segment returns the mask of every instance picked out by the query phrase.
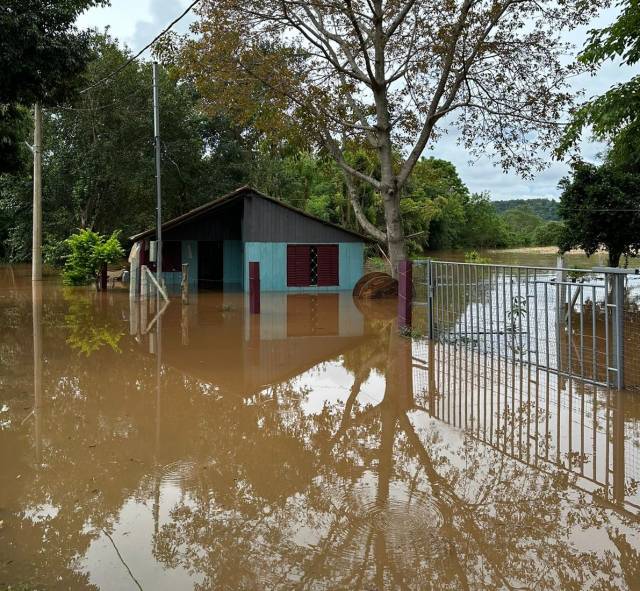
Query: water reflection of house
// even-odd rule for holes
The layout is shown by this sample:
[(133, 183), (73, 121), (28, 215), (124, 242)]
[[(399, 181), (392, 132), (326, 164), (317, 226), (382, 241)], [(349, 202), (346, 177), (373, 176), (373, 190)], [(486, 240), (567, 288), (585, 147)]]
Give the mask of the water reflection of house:
[[(311, 294), (299, 293), (272, 293), (263, 295), (260, 315), (249, 315), (245, 293), (201, 293), (193, 304), (185, 307), (168, 306), (161, 319), (162, 343), (162, 363), (173, 367), (194, 378), (219, 387), (224, 391), (245, 395), (254, 393), (267, 386), (292, 379), (324, 361), (331, 360), (360, 345), (371, 337), (362, 314), (355, 305), (351, 293), (345, 292)], [(131, 300), (131, 315), (140, 316), (140, 307), (148, 304)], [(147, 334), (150, 347), (155, 352), (155, 334)], [(134, 332), (138, 332), (141, 323), (133, 321)]]
[[(264, 195), (248, 187), (242, 187), (234, 192), (203, 205), (163, 224), (163, 276), (168, 286), (179, 285), (181, 265), (188, 262), (191, 287), (248, 290), (248, 262), (260, 262), (262, 291), (320, 291), (351, 290), (362, 274), (364, 237)], [(137, 268), (141, 265), (154, 266), (150, 261), (150, 244), (155, 238), (155, 228), (130, 237), (134, 244), (131, 256), (133, 289), (139, 289)]]

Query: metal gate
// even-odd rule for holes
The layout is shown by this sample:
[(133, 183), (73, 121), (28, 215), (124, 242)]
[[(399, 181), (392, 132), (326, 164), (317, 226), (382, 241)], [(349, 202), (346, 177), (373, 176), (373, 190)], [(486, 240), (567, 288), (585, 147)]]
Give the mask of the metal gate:
[(628, 273), (639, 272), (609, 268), (577, 269), (449, 262), (427, 260), (414, 263), (415, 303), (426, 305), (425, 329), (430, 338), (471, 348), (481, 353), (495, 355), (543, 369), (552, 370), (565, 377), (576, 377), (593, 384), (620, 388), (624, 387), (624, 304)]

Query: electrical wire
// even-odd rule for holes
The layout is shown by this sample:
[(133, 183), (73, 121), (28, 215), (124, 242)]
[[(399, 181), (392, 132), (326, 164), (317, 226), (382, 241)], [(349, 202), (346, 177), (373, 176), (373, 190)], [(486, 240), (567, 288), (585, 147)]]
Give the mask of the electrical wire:
[(79, 92), (79, 94), (83, 94), (96, 87), (112, 79), (137, 59), (148, 49), (153, 45), (187, 14), (197, 4), (202, 0), (194, 0), (191, 4), (150, 42), (136, 54), (130, 58), (123, 64), (103, 78), (92, 84)]
[(123, 97), (113, 100), (111, 103), (100, 105), (93, 107), (73, 107), (61, 105), (58, 105), (54, 107), (48, 108), (48, 111), (63, 111), (86, 112), (93, 112), (98, 110), (102, 110), (114, 107), (127, 101), (132, 97), (141, 94), (139, 89)]

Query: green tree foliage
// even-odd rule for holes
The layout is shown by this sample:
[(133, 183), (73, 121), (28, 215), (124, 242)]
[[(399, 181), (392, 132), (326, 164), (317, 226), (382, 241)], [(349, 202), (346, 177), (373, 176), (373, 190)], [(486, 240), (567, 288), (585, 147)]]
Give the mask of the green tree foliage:
[[(59, 108), (45, 111), (45, 155), (43, 169), (43, 218), (45, 231), (53, 243), (63, 240), (75, 228), (88, 228), (100, 233), (110, 233), (118, 227), (125, 237), (153, 224), (155, 213), (155, 171), (153, 142), (151, 68), (148, 63), (133, 63), (109, 83), (101, 85)], [(163, 72), (160, 77), (160, 91), (162, 134), (163, 212), (168, 219), (248, 181), (252, 153), (242, 131), (228, 125), (223, 118), (205, 118), (198, 109), (198, 100), (187, 83), (175, 81)], [(30, 170), (26, 168), (13, 174), (0, 176), (0, 253), (5, 260), (22, 261), (30, 257), (32, 192)], [(91, 50), (94, 56), (83, 76), (87, 82), (97, 81), (125, 62), (130, 55), (107, 36), (95, 35), (91, 40)]]
[(58, 0), (54, 2), (47, 0), (4, 0), (0, 5), (0, 172), (19, 169), (20, 165), (20, 153), (27, 129), (25, 111), (20, 106), (28, 106), (35, 102), (50, 106), (67, 99), (82, 81), (77, 75), (82, 72), (89, 57), (89, 35), (85, 32), (79, 32), (74, 24), (79, 14), (89, 7), (106, 3), (106, 0)]
[(65, 241), (69, 251), (65, 264), (63, 274), (64, 283), (70, 285), (78, 285), (85, 284), (96, 278), (102, 269), (109, 264), (116, 262), (124, 256), (124, 250), (121, 246), (118, 237), (118, 232), (114, 232), (110, 238), (87, 229), (82, 229), (77, 233), (72, 235)]
[(532, 244), (540, 246), (556, 246), (560, 244), (561, 238), (564, 231), (564, 225), (562, 222), (554, 221), (548, 221), (537, 226), (532, 235)]
[(407, 196), (401, 202), (403, 218), (409, 249), (412, 254), (419, 254), (429, 250), (456, 248), (486, 248), (511, 246), (512, 238), (504, 221), (498, 214), (487, 194), (471, 194), (460, 178), (453, 163), (433, 158), (423, 159), (417, 163), (410, 181)]
[[(401, 200), (402, 221), (410, 255), (420, 255), (429, 250), (452, 248), (496, 248), (534, 243), (527, 233), (526, 238), (516, 236), (504, 219), (499, 215), (487, 194), (471, 194), (460, 178), (454, 165), (447, 161), (435, 158), (423, 158), (417, 164)], [(359, 229), (348, 199), (343, 174), (332, 159), (307, 151), (299, 152), (292, 148), (278, 152), (261, 145), (257, 152), (251, 173), (251, 183), (264, 192), (319, 217), (355, 230)], [(366, 216), (373, 223), (382, 225), (384, 218), (382, 202), (378, 194), (364, 183), (358, 186), (360, 204)], [(353, 145), (346, 155), (351, 166), (373, 176), (379, 174), (375, 154), (360, 146)]]
[[(566, 131), (558, 151), (559, 154), (564, 154), (578, 142), (584, 129), (589, 127), (597, 140), (611, 141), (610, 161), (636, 171), (640, 169), (640, 76), (634, 76), (627, 82), (614, 86), (601, 96), (584, 103), (574, 114), (571, 124)], [(600, 30), (592, 30), (589, 41), (578, 59), (595, 70), (606, 61), (617, 59), (623, 64), (632, 66), (640, 62), (640, 2), (636, 0), (624, 0), (621, 4), (623, 9), (617, 20), (610, 26)]]
[(420, 252), (426, 249), (451, 248), (459, 242), (461, 228), (464, 222), (464, 204), (470, 195), (468, 189), (461, 180), (453, 164), (436, 158), (422, 158), (416, 165), (409, 181), (405, 195), (401, 201), (401, 211), (408, 243), (409, 252)]
[(355, 224), (346, 201), (343, 188), (343, 180), (334, 162), (320, 155), (307, 151), (297, 151), (291, 148), (280, 152), (269, 149), (264, 145), (259, 145), (256, 150), (250, 174), (249, 182), (259, 190), (282, 201), (328, 221), (340, 224), (351, 229), (356, 229)]
[[(198, 5), (199, 18), (173, 57), (184, 75), (193, 80), (211, 112), (232, 110), (237, 122), (255, 121), (274, 143), (292, 135), (305, 136), (311, 146), (329, 153), (344, 173), (351, 205), (362, 229), (379, 243), (386, 243), (393, 269), (407, 254), (402, 222), (402, 200), (417, 162), (450, 123), (457, 123), (464, 147), (493, 158), (504, 167), (524, 174), (548, 164), (541, 150), (555, 146), (559, 131), (558, 121), (572, 100), (566, 84), (577, 68), (565, 62), (566, 47), (559, 32), (586, 23), (599, 6), (592, 0), (525, 2), (451, 2), (447, 0), (405, 0), (397, 2), (335, 2), (331, 0), (266, 2), (262, 0), (207, 0)], [(365, 182), (379, 195), (383, 206), (384, 224), (373, 225), (363, 214), (353, 186)], [(379, 175), (367, 175), (349, 164), (348, 153), (354, 137), (377, 155)], [(442, 228), (443, 243), (450, 241), (449, 228)]]
[(496, 202), (492, 202), (487, 194), (473, 194), (465, 204), (465, 220), (464, 227), (461, 232), (462, 238), (460, 246), (476, 248), (497, 248), (513, 246), (513, 240), (506, 223), (496, 210), (494, 206)]
[(542, 219), (535, 214), (532, 209), (525, 205), (513, 209), (507, 210), (502, 216), (509, 230), (512, 235), (511, 242), (516, 245), (527, 246), (532, 245), (532, 235), (543, 222)]
[(577, 247), (583, 249), (589, 257), (602, 247), (608, 251), (610, 266), (618, 266), (621, 256), (632, 256), (640, 251), (640, 175), (627, 172), (609, 164), (598, 166), (582, 162), (574, 163), (571, 177), (564, 178), (560, 184), (562, 191), (560, 203), (560, 213), (565, 224), (561, 237), (560, 246), (562, 253)]
[[(45, 252), (49, 263), (60, 263), (64, 239), (78, 227), (107, 235), (120, 228), (124, 238), (155, 223), (155, 193), (150, 64), (134, 62), (107, 84), (102, 84), (60, 106), (45, 110), (44, 206)], [(162, 140), (163, 213), (166, 220), (247, 183), (272, 196), (323, 219), (354, 230), (361, 229), (351, 202), (355, 198), (364, 217), (377, 227), (386, 225), (382, 196), (366, 181), (347, 184), (342, 169), (326, 151), (283, 140), (277, 141), (249, 121), (240, 129), (223, 113), (205, 116), (201, 99), (188, 80), (177, 80), (162, 70), (160, 84)], [(437, 158), (421, 158), (400, 195), (401, 224), (411, 255), (442, 248), (490, 248), (535, 243), (530, 236), (518, 236), (498, 213), (487, 195), (472, 195), (451, 163)], [(30, 166), (25, 166), (11, 174), (0, 175), (0, 258), (16, 262), (30, 259), (32, 184)], [(89, 41), (92, 58), (82, 76), (85, 85), (100, 80), (126, 61), (130, 55), (108, 36), (94, 34)], [(347, 139), (344, 154), (348, 166), (370, 177), (380, 178), (379, 156), (365, 142)]]
[(559, 205), (558, 201), (544, 198), (534, 198), (532, 199), (514, 199), (494, 201), (493, 205), (496, 211), (501, 214), (509, 210), (523, 206), (527, 206), (538, 216), (545, 221), (559, 221), (559, 215), (558, 211)]

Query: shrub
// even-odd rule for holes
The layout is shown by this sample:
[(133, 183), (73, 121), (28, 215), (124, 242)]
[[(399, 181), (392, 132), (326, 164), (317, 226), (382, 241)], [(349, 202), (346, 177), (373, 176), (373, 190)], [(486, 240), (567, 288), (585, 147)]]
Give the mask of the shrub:
[(63, 272), (63, 282), (68, 285), (80, 285), (88, 283), (95, 279), (104, 267), (121, 259), (124, 255), (124, 251), (118, 239), (119, 231), (114, 232), (109, 238), (105, 236), (88, 229), (82, 229), (77, 233), (72, 235), (65, 242), (69, 250), (69, 255), (67, 256)]
[(69, 253), (69, 247), (66, 240), (58, 240), (54, 237), (50, 235), (45, 235), (42, 250), (43, 261), (51, 267), (60, 268), (64, 267), (65, 262)]

